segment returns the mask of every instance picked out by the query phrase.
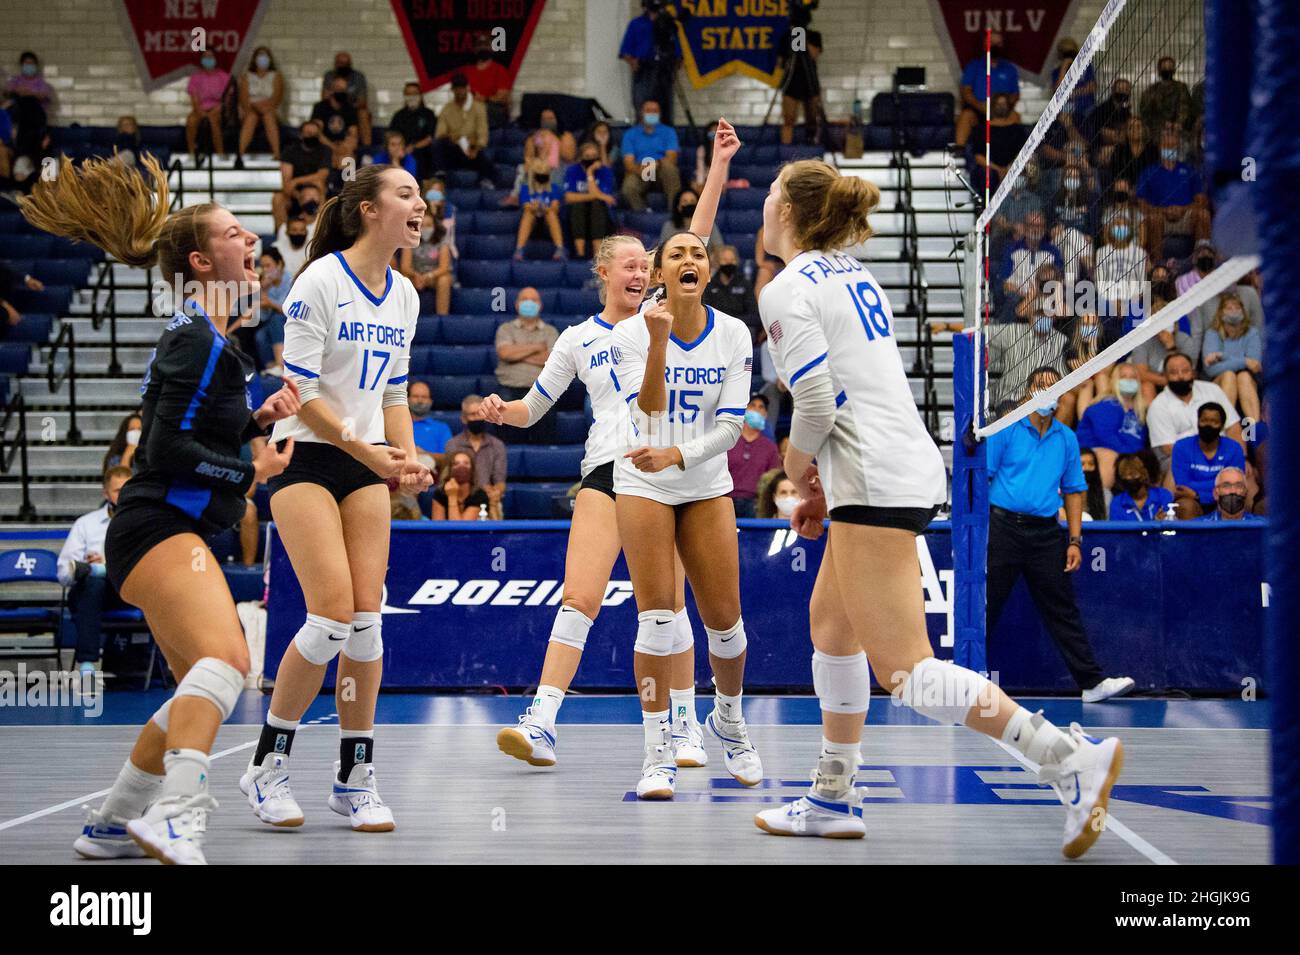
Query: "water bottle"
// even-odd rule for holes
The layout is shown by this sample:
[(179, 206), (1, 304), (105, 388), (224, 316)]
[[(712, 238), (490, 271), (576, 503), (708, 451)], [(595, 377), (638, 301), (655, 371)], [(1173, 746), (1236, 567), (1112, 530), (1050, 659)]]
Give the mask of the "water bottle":
[(481, 504), (479, 510), (479, 514), (478, 521), (486, 521), (489, 519), (488, 508), (487, 504)]
[(851, 113), (854, 125), (859, 126), (863, 124), (863, 105), (860, 98), (856, 97), (852, 104)]
[(755, 265), (753, 260), (747, 259), (743, 262), (742, 272), (746, 282), (752, 285), (755, 275)]

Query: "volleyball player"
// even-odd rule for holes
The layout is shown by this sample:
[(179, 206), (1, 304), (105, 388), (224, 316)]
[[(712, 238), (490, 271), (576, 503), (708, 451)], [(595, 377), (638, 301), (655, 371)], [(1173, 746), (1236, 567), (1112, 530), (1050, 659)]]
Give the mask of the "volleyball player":
[(636, 795), (643, 799), (668, 799), (675, 793), (676, 772), (670, 744), (669, 657), (673, 648), (674, 553), (679, 554), (707, 632), (717, 696), (704, 726), (722, 742), (726, 769), (745, 786), (762, 780), (762, 764), (749, 738), (742, 712), (746, 636), (740, 610), (737, 538), (726, 453), (737, 440), (752, 381), (752, 345), (747, 327), (738, 319), (701, 304), (710, 273), (707, 248), (699, 236), (684, 231), (673, 235), (655, 251), (654, 274), (664, 284), (664, 299), (614, 328), (611, 346), (616, 380), (625, 403), (626, 450), (613, 469), (617, 519), (639, 612), (634, 667), (642, 707), (645, 753)]
[(306, 265), (299, 271), (285, 305), (284, 379), (296, 381), (303, 398), (299, 412), (275, 425), (273, 441), (297, 440), (295, 462), (270, 484), (272, 513), (305, 598), (307, 615), (281, 660), (266, 722), (241, 785), (256, 816), (271, 826), (301, 826), (304, 817), (289, 785), (288, 763), (299, 720), (319, 692), (329, 662), (340, 655), (336, 683), (341, 745), (328, 807), (349, 819), (355, 831), (380, 832), (394, 829), (393, 813), (378, 794), (374, 765), (374, 711), (382, 674), (382, 594), (389, 553), (390, 505), (386, 479), (397, 479), (407, 493), (418, 493), (433, 481), (428, 469), (418, 463), (406, 393), (410, 346), (419, 313), (418, 295), (409, 281), (388, 265), (398, 249), (417, 246), (426, 204), (416, 180), (401, 167), (366, 166), (321, 208)]
[[(562, 333), (532, 388), (522, 400), (507, 402), (490, 394), (482, 406), (489, 422), (527, 428), (541, 418), (576, 377), (586, 387), (594, 413), (580, 469), (583, 479), (575, 503), (566, 556), (564, 594), (551, 631), (537, 693), (516, 726), (500, 729), (496, 740), (501, 751), (537, 766), (555, 765), (555, 717), (577, 669), (590, 630), (598, 614), (613, 566), (622, 547), (615, 514), (614, 462), (622, 447), (623, 398), (611, 365), (610, 338), (617, 324), (635, 315), (643, 303), (650, 276), (650, 259), (639, 239), (621, 235), (603, 239), (593, 260), (593, 272), (600, 283), (603, 311)], [(671, 743), (676, 767), (696, 767), (708, 764), (694, 699), (694, 637), (685, 607), (684, 573), (675, 557), (674, 633), (670, 656)], [(741, 145), (734, 129), (725, 119), (718, 120), (713, 159), (690, 226), (693, 233), (707, 237), (728, 178), (730, 161)]]
[(241, 445), (299, 408), (297, 389), (289, 382), (252, 414), (247, 385), (257, 368), (228, 335), (239, 301), (257, 293), (253, 252), (257, 239), (227, 210), (209, 202), (170, 213), (166, 176), (151, 155), (142, 160), (148, 177), (111, 160), (87, 159), (79, 168), (63, 157), (57, 178), (41, 181), (19, 207), (31, 223), (44, 231), (95, 244), (126, 265), (159, 269), (183, 303), (159, 337), (142, 385), (142, 432), (132, 477), (123, 488), (105, 542), (106, 573), (123, 598), (140, 609), (178, 684), (175, 694), (149, 719), (100, 809), (92, 811), (74, 849), (85, 858), (102, 859), (148, 855), (168, 864), (204, 864), (202, 845), (209, 812), (217, 807), (208, 790), (209, 756), (218, 728), (237, 703), (249, 665), (246, 642), (220, 563), (209, 551), (204, 538), (239, 523), (250, 485), (277, 476), (291, 460), (294, 443), (260, 449), (250, 464), (239, 457)]
[(892, 310), (880, 286), (861, 261), (837, 250), (866, 241), (871, 233), (867, 217), (879, 202), (879, 190), (865, 179), (844, 177), (822, 161), (806, 160), (784, 166), (764, 204), (764, 242), (788, 265), (761, 295), (760, 309), (778, 371), (791, 390), (795, 408), (784, 467), (802, 497), (790, 524), (804, 537), (817, 539), (829, 514), (830, 532), (810, 603), (813, 681), (823, 716), (823, 741), (812, 788), (795, 802), (756, 814), (756, 825), (772, 834), (858, 838), (865, 832), (855, 780), (872, 673), (897, 701), (940, 723), (962, 724), (1006, 743), (1040, 766), (1040, 778), (1052, 785), (1067, 809), (1063, 854), (1074, 859), (1087, 850), (1101, 833), (1109, 793), (1123, 763), (1119, 739), (1094, 740), (1073, 723), (1067, 733), (1015, 703), (982, 675), (933, 656), (926, 629), (916, 543), (946, 495), (944, 464), (917, 411), (897, 348)]

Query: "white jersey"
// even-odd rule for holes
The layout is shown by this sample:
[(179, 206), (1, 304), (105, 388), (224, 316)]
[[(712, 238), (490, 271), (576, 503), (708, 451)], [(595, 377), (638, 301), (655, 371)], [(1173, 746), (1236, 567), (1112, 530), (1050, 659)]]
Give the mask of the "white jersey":
[(802, 449), (815, 454), (828, 506), (930, 507), (945, 502), (947, 495), (946, 472), (941, 455), (918, 412), (897, 346), (893, 314), (887, 298), (865, 265), (846, 253), (801, 252), (762, 290), (760, 313), (779, 376), (789, 387), (801, 380), (828, 374), (836, 396), (837, 409), (832, 429), (821, 449)]
[(749, 399), (752, 373), (752, 343), (748, 327), (738, 319), (706, 306), (706, 327), (693, 342), (684, 342), (672, 335), (667, 346), (665, 365), (667, 408), (665, 414), (649, 422), (632, 404), (641, 391), (650, 337), (644, 314), (639, 313), (618, 323), (611, 337), (615, 377), (626, 409), (622, 415), (622, 439), (616, 455), (615, 493), (651, 498), (666, 504), (677, 504), (723, 496), (733, 490), (725, 450), (683, 468), (673, 467), (651, 474), (638, 471), (623, 454), (640, 447), (678, 447), (714, 430), (720, 418), (742, 419)]
[(592, 405), (593, 421), (587, 437), (580, 472), (584, 477), (594, 468), (614, 460), (621, 451), (625, 410), (619, 391), (620, 385), (614, 374), (610, 345), (615, 326), (606, 322), (597, 314), (561, 333), (532, 388), (548, 403), (554, 403), (577, 377), (586, 388)]
[[(384, 295), (375, 297), (354, 274), (338, 252), (317, 259), (294, 281), (284, 305), (285, 320), (283, 357), (286, 374), (300, 379), (318, 379), (319, 394), (359, 440), (377, 444), (385, 440), (382, 404), (386, 387), (407, 382), (410, 346), (415, 332), (419, 310), (418, 295), (408, 279), (388, 268)], [(324, 441), (294, 415), (275, 423), (272, 441), (290, 437), (303, 441)]]

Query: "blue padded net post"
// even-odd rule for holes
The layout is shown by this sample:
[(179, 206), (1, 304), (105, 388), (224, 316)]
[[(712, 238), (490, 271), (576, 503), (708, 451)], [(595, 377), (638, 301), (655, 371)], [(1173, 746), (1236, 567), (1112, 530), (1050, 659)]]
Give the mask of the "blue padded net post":
[[(986, 464), (986, 442), (974, 439), (973, 433), (982, 392), (975, 379), (975, 337), (969, 330), (953, 336), (954, 435), (952, 469), (952, 539), (954, 567), (954, 661), (977, 672), (987, 672), (985, 633), (986, 582), (988, 528), (988, 480)], [(986, 356), (981, 355), (981, 381)]]

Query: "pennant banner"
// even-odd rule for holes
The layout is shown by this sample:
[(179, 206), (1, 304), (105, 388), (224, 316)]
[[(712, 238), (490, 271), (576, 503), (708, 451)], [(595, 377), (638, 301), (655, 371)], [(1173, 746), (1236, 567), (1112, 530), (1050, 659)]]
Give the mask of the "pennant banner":
[(390, 0), (422, 90), (427, 91), (448, 83), (453, 73), (467, 71), (475, 62), (474, 42), (481, 36), (491, 42), (494, 60), (506, 67), (513, 85), (546, 0), (514, 0), (508, 3), (486, 3), (481, 0)]
[(679, 0), (667, 10), (677, 16), (684, 69), (695, 88), (705, 87), (724, 77), (739, 73), (773, 86), (779, 83), (778, 53), (789, 26), (789, 7), (792, 0)]
[(142, 86), (147, 93), (196, 71), (202, 52), (212, 52), (220, 68), (235, 76), (246, 67), (252, 47), (249, 41), (255, 35), (269, 0), (117, 0), (124, 31), (133, 50)]
[[(1059, 37), (1066, 35), (1065, 25), (1073, 22), (1078, 0), (931, 0), (932, 14), (944, 43), (946, 52), (957, 76), (967, 63), (985, 54), (985, 32), (988, 28), (1003, 35), (1004, 58), (1015, 64), (1023, 74), (1031, 75), (1046, 83), (1057, 60), (1054, 51)], [(1081, 45), (1092, 23), (1085, 23), (1075, 37)]]

